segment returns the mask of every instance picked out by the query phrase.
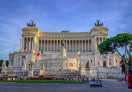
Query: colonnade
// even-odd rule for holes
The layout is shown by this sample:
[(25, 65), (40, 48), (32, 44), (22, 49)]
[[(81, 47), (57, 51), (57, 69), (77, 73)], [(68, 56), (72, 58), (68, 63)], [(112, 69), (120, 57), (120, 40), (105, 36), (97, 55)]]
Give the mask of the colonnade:
[(26, 51), (32, 51), (33, 47), (33, 37), (24, 37), (22, 40), (22, 46), (25, 52)]
[(90, 38), (89, 40), (39, 40), (39, 48), (42, 48), (46, 51), (60, 51), (61, 47), (62, 47), (62, 43), (64, 43), (64, 47), (68, 50), (66, 51), (73, 51), (73, 52), (78, 50), (78, 49), (82, 52), (92, 51), (91, 50), (92, 43)]

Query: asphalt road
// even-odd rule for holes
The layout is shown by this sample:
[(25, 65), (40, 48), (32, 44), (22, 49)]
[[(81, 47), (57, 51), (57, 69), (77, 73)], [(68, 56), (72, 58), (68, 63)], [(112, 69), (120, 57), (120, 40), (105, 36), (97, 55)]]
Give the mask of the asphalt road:
[(20, 84), (16, 83), (18, 84), (14, 83), (0, 83), (0, 92), (132, 92), (132, 89), (128, 89), (126, 84), (125, 82), (121, 82), (114, 80), (103, 80), (103, 86), (105, 87), (101, 88), (90, 88), (88, 83), (80, 84), (37, 84), (39, 83), (35, 84), (21, 84), (19, 83)]

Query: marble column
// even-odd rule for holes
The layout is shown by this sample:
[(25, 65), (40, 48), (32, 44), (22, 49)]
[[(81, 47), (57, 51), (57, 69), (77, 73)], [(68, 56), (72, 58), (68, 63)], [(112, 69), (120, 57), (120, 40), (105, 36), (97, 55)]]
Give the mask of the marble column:
[(31, 52), (32, 50), (32, 37), (30, 38), (31, 40), (30, 45), (31, 43), (30, 47), (31, 45)]
[(71, 52), (73, 52), (73, 40), (71, 40)]
[(30, 37), (30, 53), (32, 50), (32, 37)]
[(67, 51), (69, 51), (69, 40), (67, 40)]
[(71, 40), (69, 40), (69, 51), (71, 51)]
[(32, 50), (32, 36), (31, 38), (31, 52)]
[(29, 37), (26, 39), (28, 39), (27, 42), (27, 50), (29, 53)]
[(31, 46), (31, 52), (32, 50), (32, 37), (30, 38), (31, 40), (31, 44), (30, 42)]
[(75, 40), (75, 53), (77, 49), (77, 40)]
[(57, 49), (57, 40), (54, 40), (54, 50), (56, 53)]
[(52, 44), (51, 48), (52, 46), (52, 51), (55, 51), (56, 47), (55, 49), (55, 40), (52, 40)]
[(71, 40), (71, 53), (73, 50), (73, 40)]
[(26, 47), (26, 38), (24, 36), (23, 41), (23, 51), (25, 51)]
[(74, 45), (75, 44), (74, 48), (75, 46), (75, 51), (76, 53), (77, 45), (77, 40), (73, 40), (75, 41)]
[(41, 48), (45, 50), (45, 40), (41, 40), (42, 44)]
[(22, 38), (22, 50), (23, 52), (25, 47), (24, 46), (25, 43), (24, 42), (25, 38), (23, 36)]
[(42, 47), (44, 50), (45, 52), (45, 40), (43, 40), (43, 47)]
[(79, 47), (78, 44), (78, 40), (76, 40), (76, 52)]
[(80, 53), (82, 50), (82, 45), (81, 40), (79, 40), (80, 46)]
[(80, 40), (78, 40), (78, 48), (80, 51)]
[(87, 49), (86, 44), (86, 40), (84, 40), (85, 48), (84, 52), (85, 51), (86, 53), (86, 47)]
[(47, 40), (45, 40), (45, 51), (47, 51)]
[(49, 40), (47, 40), (47, 52), (49, 50), (48, 45), (49, 47)]
[(58, 40), (58, 49), (60, 52), (60, 47), (61, 49), (60, 45), (61, 47), (60, 43), (61, 45), (61, 40)]
[(41, 40), (39, 40), (39, 50), (41, 47)]
[(73, 48), (75, 53), (75, 47), (76, 49), (75, 44), (75, 40), (73, 40)]
[(47, 39), (47, 43), (46, 46), (48, 52), (48, 45), (49, 41)]
[(59, 40), (57, 40), (56, 47), (56, 51), (58, 51), (58, 44)]
[(29, 37), (29, 52), (31, 52), (31, 37)]
[(64, 40), (65, 45), (64, 43), (64, 45), (67, 50), (67, 40)]
[(82, 40), (82, 52), (84, 52), (84, 40)]
[(83, 52), (85, 52), (85, 40), (83, 40)]
[(34, 38), (32, 36), (32, 50), (34, 50)]
[(89, 40), (86, 40), (86, 53), (88, 50), (88, 42), (87, 41)]
[(49, 40), (48, 46), (48, 50), (51, 51), (51, 40)]
[(25, 36), (24, 41), (24, 51), (26, 51), (27, 47), (27, 43), (26, 45), (27, 41), (27, 38)]
[(39, 49), (41, 49), (43, 44), (43, 41), (41, 40), (39, 40)]
[(92, 44), (90, 39), (89, 42), (89, 51), (91, 51), (91, 44)]
[(52, 40), (50, 40), (50, 50), (51, 52), (53, 48), (51, 47), (53, 47), (52, 44)]
[(50, 52), (51, 50), (51, 40), (49, 40), (48, 48)]
[(31, 52), (31, 37), (29, 37), (29, 52)]
[(53, 47), (52, 51), (55, 51), (56, 49), (56, 40), (52, 40), (52, 47)]
[(87, 41), (87, 51), (89, 51), (89, 38)]
[(53, 44), (51, 39), (50, 41), (50, 46), (49, 47), (51, 52), (53, 49)]

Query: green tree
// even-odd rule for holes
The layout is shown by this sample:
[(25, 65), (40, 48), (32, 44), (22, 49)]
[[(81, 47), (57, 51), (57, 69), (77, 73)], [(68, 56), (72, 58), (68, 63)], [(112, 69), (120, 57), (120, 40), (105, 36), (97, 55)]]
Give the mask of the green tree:
[(6, 63), (7, 68), (9, 64), (9, 61), (8, 60), (5, 61)]
[[(125, 67), (126, 68), (123, 67), (129, 65), (128, 64), (128, 58), (131, 57), (130, 51), (132, 50), (128, 49), (128, 45), (130, 47), (132, 47), (132, 34), (126, 33), (119, 33), (121, 34), (117, 34), (116, 36), (109, 38), (108, 38), (101, 43), (98, 47), (101, 54), (103, 54), (109, 52), (115, 53), (116, 51), (122, 58), (122, 60), (125, 65), (121, 65), (123, 66), (122, 68), (123, 70), (122, 71), (126, 73), (127, 68)], [(121, 48), (125, 50), (125, 54), (123, 55), (119, 52), (118, 48)]]
[(1, 67), (4, 60), (0, 60), (0, 67)]
[(8, 68), (9, 62), (8, 60), (2, 60), (1, 58), (0, 63), (0, 67), (2, 67), (3, 62), (6, 62), (6, 65)]
[(2, 69), (2, 64), (4, 60), (1, 59), (0, 62), (0, 74)]
[(124, 48), (129, 44), (131, 44), (132, 38), (132, 34), (126, 33), (120, 33), (122, 34), (117, 34), (116, 36), (109, 38), (107, 38), (104, 42), (103, 40), (103, 44), (102, 42), (99, 46), (98, 45), (100, 53), (103, 54), (109, 52), (114, 52), (116, 51), (120, 54), (118, 55), (122, 55), (118, 52), (117, 48), (121, 48), (119, 47)]

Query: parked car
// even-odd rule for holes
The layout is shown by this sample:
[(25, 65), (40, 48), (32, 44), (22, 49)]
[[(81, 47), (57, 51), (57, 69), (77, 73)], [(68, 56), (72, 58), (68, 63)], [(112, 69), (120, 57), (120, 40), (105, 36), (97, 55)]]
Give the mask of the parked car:
[(89, 81), (90, 88), (91, 87), (102, 87), (102, 81), (98, 79), (93, 79)]

